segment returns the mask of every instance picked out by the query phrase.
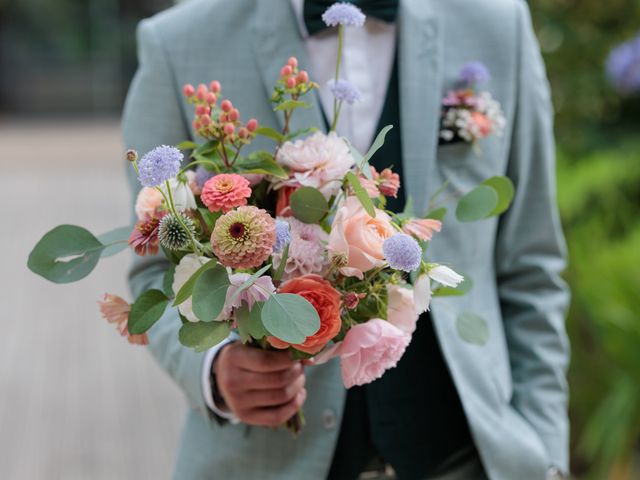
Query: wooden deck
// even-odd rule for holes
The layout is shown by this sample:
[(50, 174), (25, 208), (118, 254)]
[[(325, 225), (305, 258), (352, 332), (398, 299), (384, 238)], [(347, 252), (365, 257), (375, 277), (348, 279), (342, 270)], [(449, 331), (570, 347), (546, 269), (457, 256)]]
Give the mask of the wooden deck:
[(0, 302), (2, 306), (0, 338), (0, 480), (87, 480), (166, 479), (170, 477), (180, 425), (186, 407), (180, 392), (143, 347), (129, 346), (98, 314), (96, 300), (107, 291), (127, 297), (125, 274), (130, 259), (127, 252), (103, 261), (89, 278), (79, 283), (65, 286), (53, 285), (27, 271), (26, 264), (28, 252), (42, 235), (57, 224), (70, 223), (81, 225), (98, 234), (127, 224), (130, 198), (125, 181), (118, 122), (51, 121), (34, 123), (0, 119), (0, 208), (3, 212), (0, 230)]

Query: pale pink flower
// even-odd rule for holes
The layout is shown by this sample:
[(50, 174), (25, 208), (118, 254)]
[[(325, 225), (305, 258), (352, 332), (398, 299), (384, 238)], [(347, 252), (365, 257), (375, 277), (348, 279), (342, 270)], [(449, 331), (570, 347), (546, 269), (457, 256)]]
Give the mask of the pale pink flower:
[(136, 201), (135, 210), (138, 220), (143, 220), (148, 216), (154, 217), (161, 206), (163, 201), (163, 197), (160, 191), (153, 187), (143, 187), (139, 192)]
[(413, 236), (422, 241), (431, 241), (434, 232), (441, 232), (441, 222), (433, 219), (411, 219), (404, 224), (402, 228), (405, 233)]
[(381, 194), (376, 181), (364, 177), (360, 177), (359, 180), (361, 185), (365, 190), (370, 198), (378, 198)]
[(381, 193), (385, 196), (396, 198), (397, 197), (397, 193), (400, 187), (400, 178), (398, 174), (392, 172), (390, 168), (386, 168), (382, 170), (376, 178), (374, 173), (374, 178), (378, 183), (378, 187)]
[[(287, 280), (292, 278), (310, 274), (323, 274), (328, 264), (328, 260), (325, 245), (327, 243), (329, 236), (319, 225), (303, 223), (294, 217), (278, 217), (290, 224), (290, 240), (286, 264), (284, 269), (283, 280)], [(282, 252), (272, 254), (273, 264), (276, 269), (282, 260)]]
[(288, 168), (292, 171), (292, 177), (287, 181), (279, 183), (276, 188), (283, 186), (309, 186), (319, 189), (327, 199), (336, 194), (340, 188), (345, 174), (353, 167), (355, 162), (345, 141), (334, 132), (327, 134), (318, 132), (304, 139), (293, 142), (285, 142), (278, 151), (276, 159), (279, 164)]
[(134, 335), (129, 334), (128, 327), (128, 319), (131, 308), (130, 304), (120, 297), (112, 294), (105, 294), (102, 300), (98, 301), (101, 314), (109, 323), (115, 324), (118, 330), (122, 336), (126, 337), (129, 343), (139, 345), (148, 345), (148, 338), (146, 334)]
[(347, 333), (343, 341), (336, 350), (341, 359), (341, 369), (343, 381), (346, 388), (369, 383), (381, 377), (385, 371), (396, 366), (411, 340), (411, 335), (404, 332), (389, 322), (381, 319), (373, 319), (364, 323), (353, 326)]
[(251, 276), (249, 273), (236, 273), (229, 276), (230, 285), (227, 291), (225, 305), (220, 318), (225, 320), (231, 318), (234, 308), (239, 308), (243, 302), (248, 306), (250, 311), (255, 303), (255, 302), (266, 301), (276, 290), (271, 278), (267, 276), (260, 276), (251, 286), (244, 290), (231, 302), (231, 298), (237, 291)]
[(413, 285), (413, 297), (416, 311), (419, 315), (429, 310), (429, 308), (432, 296), (432, 292), (430, 286), (430, 279), (428, 275), (424, 274), (417, 278)]
[(347, 259), (340, 268), (342, 275), (363, 278), (363, 273), (384, 264), (383, 242), (396, 233), (392, 226), (390, 217), (383, 210), (376, 209), (375, 219), (368, 215), (356, 197), (347, 197), (338, 210), (333, 222), (327, 248), (328, 248), (330, 258)]
[(388, 303), (387, 310), (387, 320), (392, 324), (407, 334), (411, 335), (415, 330), (417, 321), (419, 317), (414, 299), (414, 294), (413, 290), (399, 285), (391, 284), (387, 286)]

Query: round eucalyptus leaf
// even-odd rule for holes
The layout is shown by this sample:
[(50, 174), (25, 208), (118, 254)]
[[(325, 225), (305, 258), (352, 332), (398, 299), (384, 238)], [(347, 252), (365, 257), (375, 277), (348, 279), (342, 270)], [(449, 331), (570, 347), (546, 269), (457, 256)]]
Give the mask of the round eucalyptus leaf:
[(227, 322), (187, 322), (182, 325), (179, 332), (179, 340), (181, 344), (187, 347), (192, 348), (197, 352), (203, 352), (215, 346), (225, 339), (229, 334), (231, 324)]
[(486, 344), (489, 338), (489, 329), (486, 320), (478, 315), (470, 312), (463, 312), (458, 317), (456, 321), (456, 329), (461, 338), (465, 341), (472, 344), (482, 346)]
[(299, 344), (304, 342), (307, 337), (315, 334), (320, 329), (320, 320), (318, 314), (313, 305), (300, 295), (292, 294), (274, 294), (264, 304), (261, 314), (262, 324), (270, 334), (285, 342), (293, 344)]
[(161, 290), (149, 290), (140, 295), (133, 304), (128, 319), (128, 329), (131, 334), (143, 334), (153, 326), (161, 317), (166, 309), (169, 301), (166, 295)]
[(514, 197), (515, 189), (512, 181), (508, 177), (502, 176), (494, 176), (484, 181), (482, 184), (494, 188), (498, 196), (498, 203), (494, 210), (488, 216), (496, 216), (505, 212), (509, 207)]
[(297, 219), (305, 223), (312, 224), (317, 224), (329, 212), (329, 206), (323, 194), (318, 190), (312, 187), (301, 187), (292, 194), (290, 200), (290, 205), (294, 215)]
[(495, 210), (498, 204), (498, 194), (494, 188), (484, 185), (480, 185), (462, 197), (459, 202), (456, 211), (456, 216), (459, 221), (464, 222), (470, 222), (485, 219)]
[(222, 311), (226, 300), (226, 294), (230, 284), (229, 278), (225, 268), (220, 265), (208, 269), (201, 274), (196, 281), (193, 290), (192, 302), (194, 314), (201, 320), (205, 322), (212, 321), (218, 317)]

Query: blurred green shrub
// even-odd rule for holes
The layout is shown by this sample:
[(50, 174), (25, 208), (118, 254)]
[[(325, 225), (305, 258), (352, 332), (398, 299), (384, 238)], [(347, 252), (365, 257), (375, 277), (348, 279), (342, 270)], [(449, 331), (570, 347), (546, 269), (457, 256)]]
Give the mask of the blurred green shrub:
[(640, 435), (640, 215), (640, 140), (630, 141), (580, 158), (559, 154), (558, 197), (570, 251), (570, 266), (566, 276), (573, 289), (573, 297), (568, 326), (573, 352), (572, 364), (570, 369), (572, 429), (575, 473), (582, 478), (640, 479), (640, 471), (633, 472)]

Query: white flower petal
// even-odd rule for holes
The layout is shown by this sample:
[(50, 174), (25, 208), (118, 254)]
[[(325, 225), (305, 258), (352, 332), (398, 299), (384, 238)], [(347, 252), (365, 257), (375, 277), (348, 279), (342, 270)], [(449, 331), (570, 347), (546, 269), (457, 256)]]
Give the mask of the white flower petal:
[(450, 268), (442, 265), (438, 265), (429, 270), (428, 274), (430, 278), (446, 286), (456, 288), (465, 278)]

